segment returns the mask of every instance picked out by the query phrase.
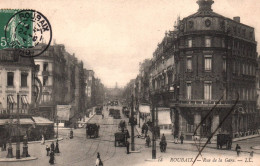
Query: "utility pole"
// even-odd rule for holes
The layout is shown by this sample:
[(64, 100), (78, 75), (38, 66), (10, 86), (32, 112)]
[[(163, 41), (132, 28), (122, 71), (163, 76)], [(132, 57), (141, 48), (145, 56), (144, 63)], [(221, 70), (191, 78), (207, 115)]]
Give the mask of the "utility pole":
[(132, 93), (131, 99), (132, 97), (131, 108), (131, 122), (130, 120), (131, 124), (131, 151), (135, 151), (134, 136), (134, 125), (135, 127), (134, 120), (134, 97)]
[(151, 102), (152, 100), (152, 121), (153, 125), (152, 134), (152, 159), (156, 159), (156, 137), (155, 132), (156, 126), (155, 122), (156, 124), (155, 119), (155, 108), (154, 97), (153, 95)]
[(18, 93), (17, 96), (17, 136), (16, 151), (16, 159), (20, 159), (20, 131), (19, 127), (20, 123), (19, 108), (20, 95)]
[[(10, 103), (8, 103), (9, 105), (9, 134), (8, 134), (10, 138), (9, 137), (8, 144), (8, 151), (7, 158), (13, 158), (13, 154), (12, 141), (12, 128), (13, 126), (12, 125), (13, 121), (10, 108)], [(13, 102), (12, 104), (12, 114), (13, 112)]]

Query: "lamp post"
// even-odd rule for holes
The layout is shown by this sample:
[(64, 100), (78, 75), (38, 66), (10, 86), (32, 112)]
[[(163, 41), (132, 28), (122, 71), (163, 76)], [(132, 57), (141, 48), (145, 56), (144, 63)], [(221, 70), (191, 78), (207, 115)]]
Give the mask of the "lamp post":
[(16, 159), (20, 159), (20, 128), (19, 130), (20, 121), (19, 108), (19, 104), (20, 96), (21, 95), (17, 94), (17, 135), (16, 150)]
[(131, 106), (131, 122), (130, 120), (131, 124), (131, 150), (134, 151), (135, 151), (134, 135), (134, 128), (135, 124), (134, 117), (134, 97), (132, 94), (131, 99), (132, 99)]
[(156, 159), (156, 145), (155, 130), (155, 105), (154, 96), (151, 95), (151, 91), (150, 93), (149, 91), (151, 104), (152, 110), (152, 122), (153, 126), (152, 133), (152, 159)]

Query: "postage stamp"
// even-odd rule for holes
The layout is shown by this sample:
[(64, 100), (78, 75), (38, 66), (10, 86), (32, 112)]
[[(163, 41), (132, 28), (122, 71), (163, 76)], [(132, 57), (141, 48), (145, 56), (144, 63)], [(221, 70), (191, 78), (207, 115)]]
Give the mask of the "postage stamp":
[(14, 48), (18, 51), (20, 56), (30, 57), (34, 57), (39, 55), (43, 53), (49, 46), (51, 42), (52, 38), (52, 31), (51, 26), (48, 20), (44, 15), (37, 11), (33, 10), (0, 10), (0, 16), (3, 20), (0, 24), (1, 45), (0, 49), (10, 48)]

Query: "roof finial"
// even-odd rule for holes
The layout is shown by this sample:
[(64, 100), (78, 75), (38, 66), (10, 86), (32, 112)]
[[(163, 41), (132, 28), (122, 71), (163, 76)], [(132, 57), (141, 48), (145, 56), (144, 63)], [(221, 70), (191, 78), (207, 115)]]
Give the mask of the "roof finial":
[(211, 7), (214, 2), (213, 0), (197, 0), (197, 4), (199, 5), (199, 11), (212, 11)]

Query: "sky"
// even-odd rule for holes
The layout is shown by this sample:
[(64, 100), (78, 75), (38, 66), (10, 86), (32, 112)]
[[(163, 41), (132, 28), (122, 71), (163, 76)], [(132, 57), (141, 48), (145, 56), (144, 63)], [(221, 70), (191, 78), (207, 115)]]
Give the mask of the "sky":
[[(1, 8), (22, 9), (34, 9), (46, 16), (52, 26), (53, 38), (57, 44), (64, 44), (69, 53), (75, 53), (76, 57), (84, 62), (84, 67), (95, 71), (96, 77), (100, 78), (103, 84), (108, 87), (114, 87), (117, 81), (119, 87), (125, 86), (131, 79), (136, 78), (139, 71), (139, 63), (148, 58), (152, 58), (152, 55), (158, 44), (163, 39), (166, 30), (173, 30), (174, 22), (179, 14), (182, 20), (182, 18), (194, 13), (198, 10), (197, 0), (22, 0), (0, 0), (0, 4)], [(256, 39), (258, 42), (260, 38), (260, 0), (216, 0), (212, 7), (215, 12), (227, 17), (232, 18), (240, 15), (242, 23), (255, 27)]]

